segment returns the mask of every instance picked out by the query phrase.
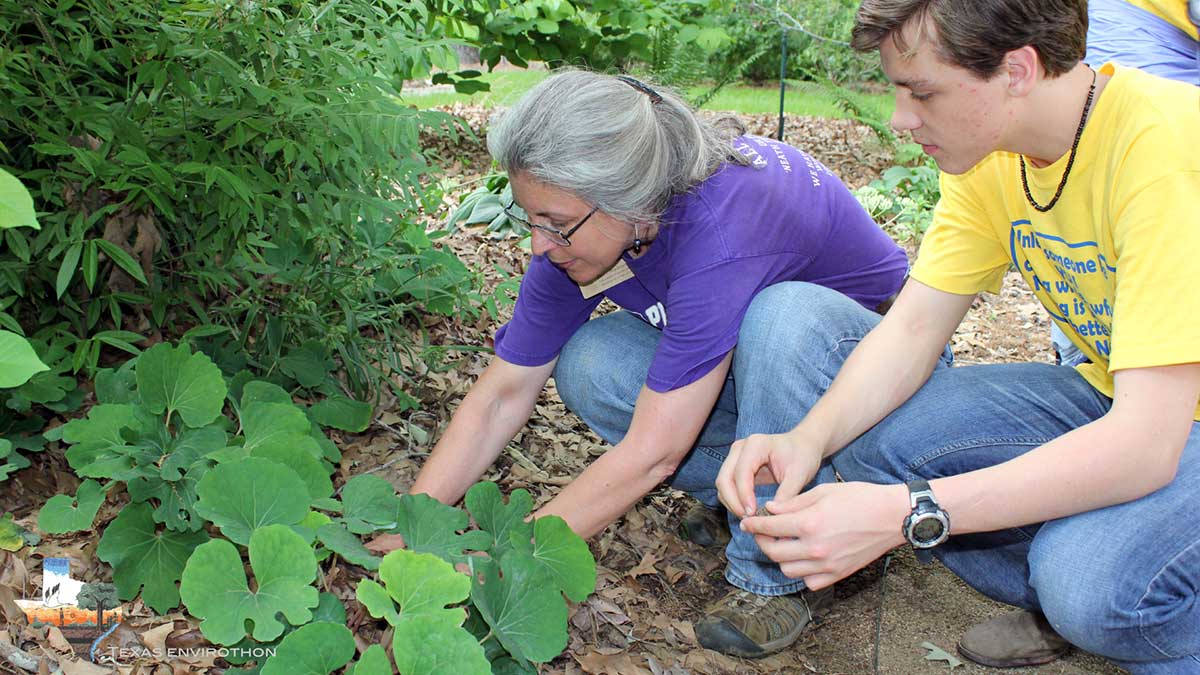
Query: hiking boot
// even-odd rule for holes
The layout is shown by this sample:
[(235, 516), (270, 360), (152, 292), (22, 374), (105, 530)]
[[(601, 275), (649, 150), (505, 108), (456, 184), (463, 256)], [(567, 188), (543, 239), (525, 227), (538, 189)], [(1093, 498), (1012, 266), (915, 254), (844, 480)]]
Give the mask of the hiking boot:
[(1016, 611), (975, 625), (962, 637), (957, 646), (957, 652), (971, 661), (987, 666), (1001, 668), (1033, 666), (1049, 663), (1065, 655), (1071, 645), (1057, 634), (1042, 614), (1026, 611)]
[(706, 616), (694, 625), (694, 633), (701, 646), (727, 655), (748, 658), (760, 658), (778, 652), (794, 643), (807, 627), (831, 604), (833, 596), (831, 587), (817, 592), (805, 591), (783, 596), (762, 596), (739, 590), (735, 590), (709, 607)]
[(679, 528), (679, 533), (682, 538), (706, 549), (716, 549), (723, 548), (731, 538), (724, 508), (711, 508), (701, 503), (696, 503), (684, 515)]

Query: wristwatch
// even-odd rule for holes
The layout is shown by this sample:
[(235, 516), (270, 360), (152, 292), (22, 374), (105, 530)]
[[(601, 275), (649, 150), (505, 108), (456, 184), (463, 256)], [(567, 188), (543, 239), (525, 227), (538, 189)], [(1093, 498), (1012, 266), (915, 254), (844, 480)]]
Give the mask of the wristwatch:
[(906, 539), (912, 546), (919, 561), (925, 563), (932, 559), (931, 549), (946, 541), (950, 534), (950, 525), (949, 514), (941, 508), (934, 496), (928, 481), (922, 479), (908, 482), (911, 512), (903, 522), (902, 531)]

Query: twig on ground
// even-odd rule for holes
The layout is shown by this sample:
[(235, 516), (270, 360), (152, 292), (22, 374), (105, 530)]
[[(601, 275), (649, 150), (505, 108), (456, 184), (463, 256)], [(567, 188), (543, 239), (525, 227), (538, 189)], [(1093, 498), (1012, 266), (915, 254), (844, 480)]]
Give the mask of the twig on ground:
[[(0, 641), (0, 656), (9, 663), (18, 668), (33, 673), (39, 672), (39, 663), (40, 659), (26, 652), (15, 646)], [(47, 665), (49, 666), (51, 675), (61, 675), (62, 671), (60, 666), (52, 660), (47, 659)]]

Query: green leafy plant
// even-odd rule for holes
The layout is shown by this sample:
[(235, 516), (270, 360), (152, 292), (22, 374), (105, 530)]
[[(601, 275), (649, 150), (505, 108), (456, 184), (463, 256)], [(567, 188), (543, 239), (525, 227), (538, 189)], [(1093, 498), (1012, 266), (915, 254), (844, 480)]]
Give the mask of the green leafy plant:
[[(514, 672), (534, 672), (532, 663), (546, 662), (558, 655), (566, 645), (566, 598), (580, 602), (595, 588), (595, 563), (586, 544), (555, 516), (528, 521), (533, 502), (527, 490), (515, 490), (506, 504), (496, 484), (483, 481), (467, 491), (466, 506), (481, 530), (456, 535), (467, 515), (418, 496), (404, 496), (411, 514), (422, 517), (402, 519), (396, 530), (404, 536), (406, 548), (385, 556), (378, 571), (382, 585), (370, 579), (360, 582), (356, 595), (373, 616), (386, 620), (393, 628), (393, 650), (401, 673), (423, 674), (441, 672), (438, 664), (454, 654), (456, 673), (491, 673), (500, 668), (515, 668)], [(466, 577), (454, 568), (453, 563), (467, 564), (471, 573)]]
[(0, 261), (0, 290), (21, 301), (0, 306), (0, 322), (8, 328), (37, 325), (45, 343), (65, 340), (73, 370), (97, 371), (104, 348), (136, 352), (140, 337), (158, 329), (172, 338), (193, 327), (205, 333), (190, 336), (231, 375), (244, 367), (274, 380), (301, 379), (287, 362), (317, 352), (329, 367), (303, 372), (304, 386), (322, 396), (352, 395), (360, 400), (391, 386), (399, 397), (422, 341), (417, 313), (474, 313), (470, 272), (427, 233), (417, 214), (440, 199), (420, 139), (422, 133), (458, 135), (463, 129), (449, 114), (411, 109), (400, 101), (401, 82), (457, 67), (445, 18), (466, 3), (369, 0), (311, 4), (271, 0), (257, 3), (63, 2), (38, 1), (0, 5), (0, 85), (10, 96), (0, 111), (0, 158), (37, 190), (13, 221), (27, 222), (34, 201), (41, 213), (41, 233), (4, 232)]
[(864, 207), (881, 226), (899, 240), (919, 241), (932, 222), (934, 208), (940, 196), (939, 171), (934, 160), (923, 155), (918, 144), (901, 145), (897, 152), (897, 161), (909, 161), (913, 165), (899, 165), (891, 167), (884, 171), (881, 177), (853, 192)]
[[(16, 447), (37, 451), (44, 445), (37, 433), (45, 427), (45, 419), (29, 413), (34, 403), (43, 404), (61, 411), (72, 409), (82, 401), (82, 394), (73, 379), (61, 375), (62, 354), (55, 355), (47, 345), (39, 340), (32, 342), (24, 337), (20, 324), (6, 311), (16, 300), (15, 296), (0, 302), (0, 324), (12, 330), (0, 330), (0, 399), (4, 404), (0, 411), (0, 482), (16, 471), (31, 465), (28, 458), (15, 452)], [(0, 232), (20, 227), (39, 228), (30, 193), (16, 177), (0, 168)], [(48, 366), (43, 360), (50, 360), (54, 367)]]
[[(329, 475), (340, 454), (312, 419), (277, 385), (243, 376), (227, 379), (205, 354), (193, 353), (185, 343), (175, 347), (163, 342), (117, 369), (100, 371), (95, 386), (97, 403), (86, 415), (55, 429), (50, 436), (67, 444), (67, 461), (85, 480), (75, 496), (56, 495), (39, 511), (39, 529), (58, 534), (90, 528), (106, 491), (122, 481), (133, 503), (105, 529), (97, 553), (112, 566), (121, 598), (130, 600), (144, 587), (144, 601), (159, 612), (165, 612), (180, 602), (174, 585), (191, 550), (209, 539), (202, 528), (210, 522), (235, 543), (247, 544), (253, 530), (278, 521), (292, 526), (307, 516), (313, 506), (337, 508)], [(222, 414), (228, 404), (237, 423)]]

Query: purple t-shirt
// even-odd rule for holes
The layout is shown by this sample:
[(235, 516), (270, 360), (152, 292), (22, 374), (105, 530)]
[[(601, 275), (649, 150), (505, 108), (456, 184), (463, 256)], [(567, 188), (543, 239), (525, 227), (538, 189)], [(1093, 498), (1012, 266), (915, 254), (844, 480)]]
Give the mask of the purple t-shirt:
[(756, 293), (777, 282), (796, 280), (810, 282), (839, 291), (871, 309), (900, 289), (907, 267), (907, 256), (875, 223), (839, 179), (818, 161), (789, 145), (761, 137), (745, 136), (734, 139), (734, 147), (751, 160), (751, 166), (727, 165), (692, 190), (673, 198), (664, 214), (657, 237), (641, 258), (624, 257), (635, 277), (609, 288), (601, 295), (585, 300), (578, 285), (546, 258), (535, 255), (523, 278), (512, 318), (495, 335), (495, 354), (515, 365), (536, 366), (550, 362), (605, 297), (663, 331), (645, 383), (654, 391), (667, 392), (694, 382), (712, 370), (735, 345), (743, 317)]

